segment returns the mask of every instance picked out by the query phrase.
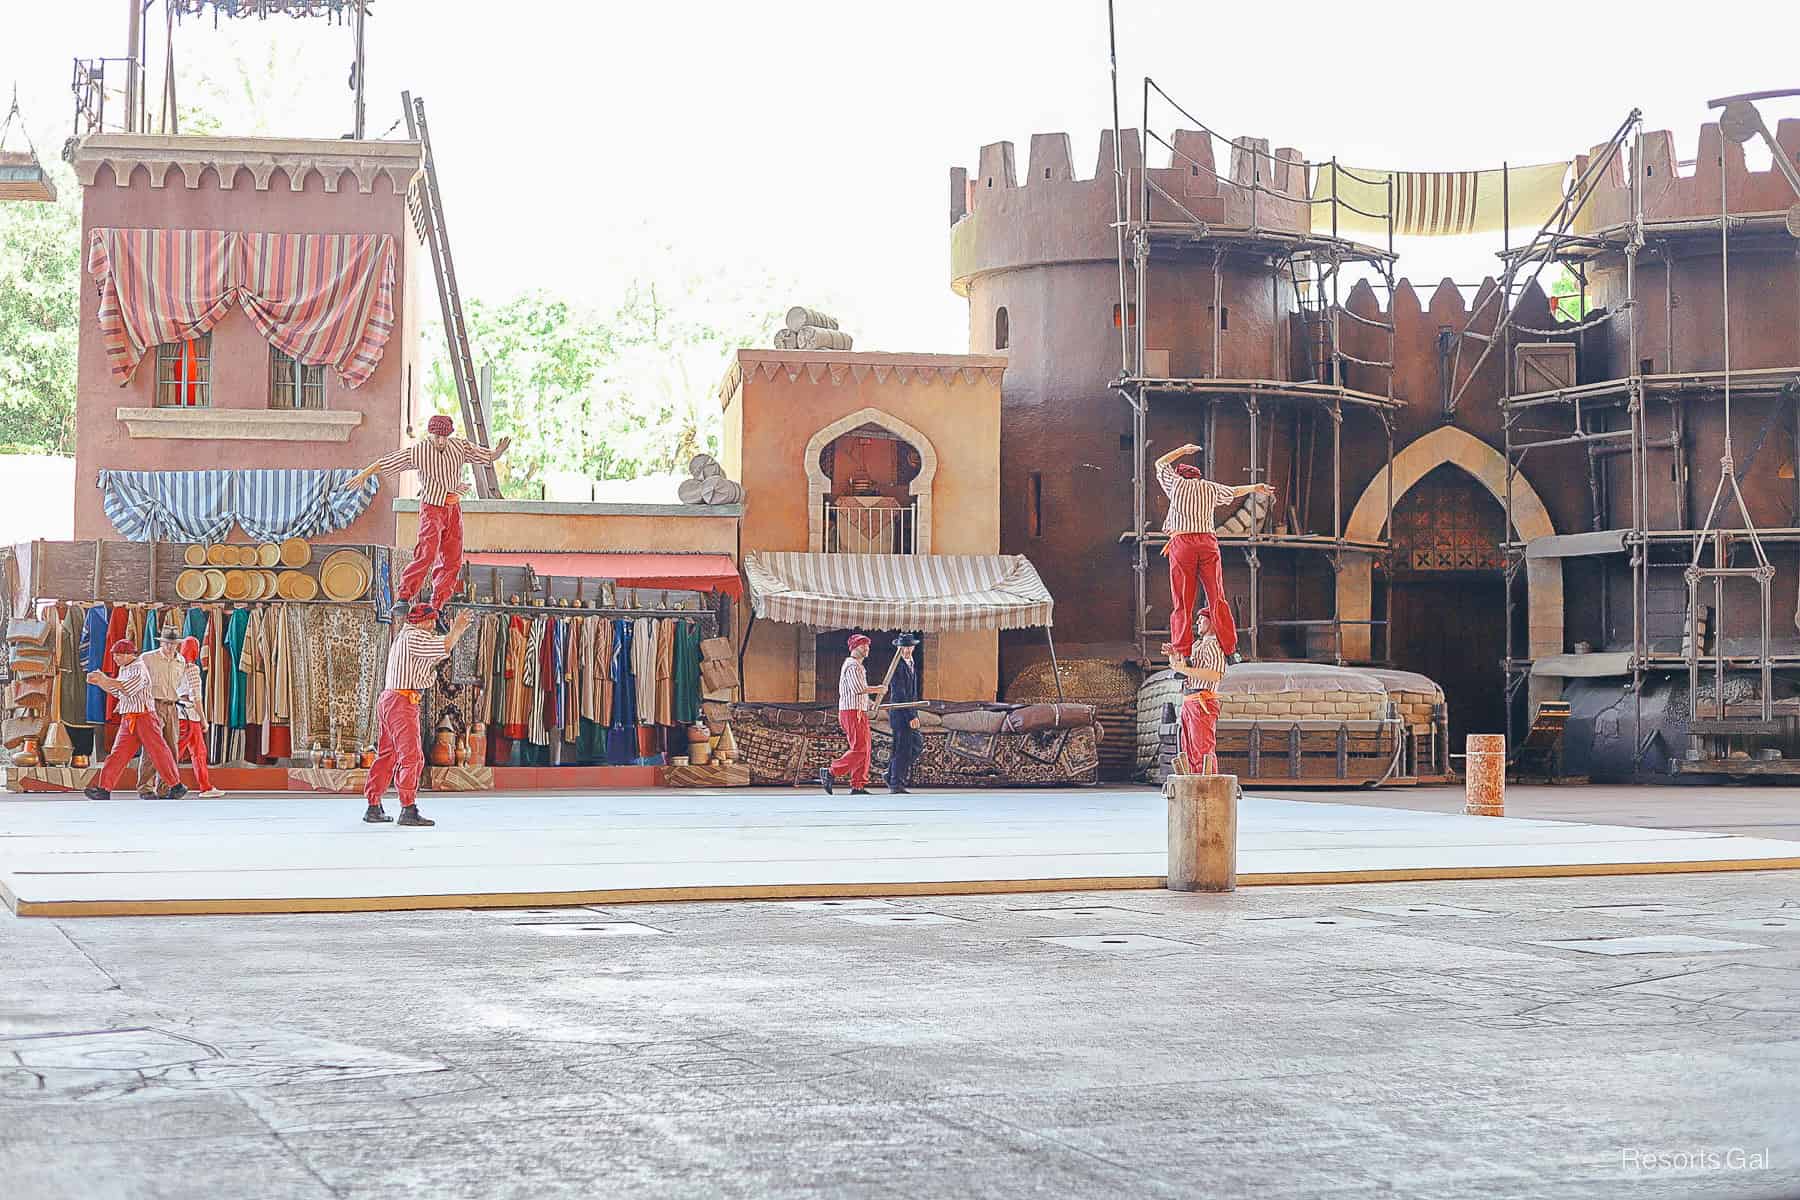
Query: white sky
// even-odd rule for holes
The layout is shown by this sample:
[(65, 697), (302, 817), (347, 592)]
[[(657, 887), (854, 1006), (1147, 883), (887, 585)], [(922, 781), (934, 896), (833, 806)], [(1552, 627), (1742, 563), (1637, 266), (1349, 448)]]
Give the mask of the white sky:
[[(1105, 0), (854, 0), (829, 6), (706, 0), (478, 4), (464, 0), (376, 0), (369, 25), (370, 133), (380, 135), (397, 118), (402, 87), (426, 97), (464, 294), (495, 298), (537, 287), (608, 304), (626, 273), (673, 252), (722, 282), (771, 274), (798, 284), (792, 299), (840, 313), (863, 349), (959, 351), (966, 347), (966, 306), (947, 290), (948, 167), (974, 164), (982, 142), (1013, 140), (1022, 165), (1032, 132), (1071, 132), (1078, 173), (1090, 171), (1109, 112)], [(1565, 158), (1607, 137), (1634, 104), (1691, 159), (1709, 96), (1800, 84), (1791, 3), (1747, 0), (1716, 6), (1599, 0), (1579, 5), (1486, 8), (1434, 3), (1235, 5), (1118, 0), (1121, 80), (1128, 126), (1147, 70), (1197, 116), (1228, 135), (1252, 134), (1362, 167), (1466, 169)], [(179, 75), (229, 73), (234, 54), (259, 64), (276, 36), (298, 54), (270, 95), (284, 134), (334, 136), (349, 130), (348, 29), (316, 21), (227, 22), (225, 32), (192, 18), (178, 31)], [(69, 132), (71, 59), (123, 52), (128, 0), (11, 0), (0, 28), (0, 88), (16, 80), (39, 150), (54, 155)], [(1401, 269), (1428, 288), (1447, 271), (1463, 281), (1490, 269), (1486, 255), (1442, 245), (1405, 247)], [(152, 86), (160, 75), (161, 6), (152, 15)], [(1766, 115), (1800, 116), (1792, 101)], [(1555, 25), (1518, 19), (1541, 10)]]

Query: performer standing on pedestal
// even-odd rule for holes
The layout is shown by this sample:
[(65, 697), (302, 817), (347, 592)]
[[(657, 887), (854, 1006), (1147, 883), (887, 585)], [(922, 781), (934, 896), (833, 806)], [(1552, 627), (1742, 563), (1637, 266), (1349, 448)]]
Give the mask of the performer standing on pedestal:
[[(924, 747), (917, 708), (908, 707), (888, 709), (891, 740), (890, 757), (887, 772), (888, 790), (894, 794), (906, 794), (910, 790), (905, 786), (913, 766)], [(894, 640), (898, 660), (889, 680), (885, 700), (892, 705), (921, 699), (920, 681), (912, 659), (919, 638), (910, 633), (901, 633)]]
[(200, 647), (197, 637), (187, 636), (179, 644), (179, 653), (184, 662), (178, 689), (178, 700), (180, 735), (174, 754), (178, 764), (184, 754), (190, 758), (200, 796), (208, 798), (223, 796), (223, 792), (212, 785), (206, 744), (207, 725), (204, 714), (205, 695), (202, 673), (198, 664)]
[(834, 776), (848, 777), (852, 785), (851, 795), (866, 795), (871, 766), (871, 742), (869, 697), (882, 689), (868, 685), (864, 663), (871, 646), (870, 638), (861, 634), (852, 634), (848, 640), (848, 655), (840, 671), (839, 722), (848, 742), (847, 752), (820, 771), (820, 781), (827, 794), (833, 794)]
[(127, 638), (115, 641), (110, 652), (120, 671), (115, 679), (96, 669), (88, 673), (86, 681), (117, 698), (118, 734), (96, 781), (83, 791), (92, 800), (110, 800), (111, 791), (140, 747), (168, 788), (167, 799), (178, 799), (186, 795), (169, 745), (164, 741), (155, 710), (150, 673), (139, 654), (139, 647)]
[(1168, 557), (1173, 604), (1168, 651), (1173, 668), (1185, 665), (1193, 644), (1197, 583), (1204, 586), (1212, 626), (1217, 630), (1219, 647), (1228, 661), (1237, 661), (1235, 624), (1224, 590), (1221, 558), (1215, 531), (1215, 510), (1251, 493), (1273, 497), (1274, 489), (1265, 483), (1231, 487), (1205, 479), (1197, 468), (1176, 461), (1201, 450), (1189, 443), (1156, 460), (1156, 478), (1170, 500), (1163, 530), (1171, 536), (1163, 552)]
[[(379, 734), (376, 759), (369, 771), (365, 789), (366, 809), (363, 820), (371, 824), (392, 821), (380, 802), (391, 780), (395, 785), (402, 805), (398, 825), (428, 827), (436, 823), (422, 816), (417, 809), (417, 793), (424, 764), (419, 707), (423, 691), (432, 686), (435, 665), (444, 660), (473, 623), (469, 612), (459, 612), (450, 624), (448, 635), (440, 637), (431, 629), (437, 612), (421, 603), (403, 614), (405, 623), (395, 635), (388, 655), (384, 689), (378, 702)], [(396, 618), (403, 615), (397, 606)]]
[(1216, 727), (1220, 707), (1215, 687), (1226, 671), (1227, 664), (1206, 614), (1199, 616), (1199, 633), (1193, 648), (1193, 665), (1178, 669), (1193, 689), (1185, 698), (1180, 713), (1180, 738), (1181, 757), (1186, 760), (1187, 773), (1208, 775), (1217, 774)]
[[(158, 649), (143, 654), (139, 660), (151, 679), (153, 715), (160, 728), (164, 742), (178, 760), (181, 741), (181, 727), (179, 705), (179, 686), (185, 664), (177, 650), (181, 635), (178, 627), (171, 623), (160, 626)], [(157, 771), (150, 755), (146, 753), (141, 757), (137, 775), (137, 785), (140, 799), (156, 799), (155, 786)]]
[(419, 480), (419, 522), (414, 554), (396, 586), (396, 599), (409, 601), (419, 594), (429, 572), (432, 585), (429, 607), (436, 618), (454, 593), (461, 566), (463, 535), (460, 502), (465, 490), (465, 469), (472, 463), (493, 463), (505, 454), (511, 439), (502, 437), (491, 450), (453, 436), (455, 425), (450, 417), (440, 414), (428, 420), (428, 437), (384, 456), (347, 481), (345, 488), (356, 488), (378, 472), (394, 476), (408, 470), (417, 472)]

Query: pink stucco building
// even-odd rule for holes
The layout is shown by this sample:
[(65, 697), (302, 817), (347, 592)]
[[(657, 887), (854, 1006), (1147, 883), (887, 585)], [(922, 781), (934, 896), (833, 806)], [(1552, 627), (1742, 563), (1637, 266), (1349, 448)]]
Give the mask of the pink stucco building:
[[(418, 142), (95, 134), (80, 142), (73, 162), (83, 190), (84, 283), (81, 306), (74, 531), (77, 538), (119, 537), (97, 484), (103, 469), (152, 472), (222, 469), (311, 470), (360, 467), (406, 440), (420, 412), (418, 257), (424, 248), (408, 201), (423, 161)], [(142, 358), (124, 383), (102, 330), (104, 278), (94, 271), (95, 231), (222, 231), (227, 234), (352, 235), (385, 255), (391, 238), (391, 289), (381, 295), (392, 308), (392, 329), (364, 381), (352, 388), (335, 366), (307, 363), (276, 348), (241, 296), (205, 335), (161, 345), (137, 329)], [(365, 511), (346, 527), (315, 535), (321, 541), (392, 543), (394, 487), (384, 485)], [(348, 305), (343, 327), (370, 320), (360, 300)], [(145, 254), (135, 269), (148, 278), (163, 269)], [(146, 289), (179, 294), (165, 279), (151, 279)], [(334, 236), (312, 243), (328, 249), (344, 244)], [(244, 541), (246, 533), (234, 525), (229, 537)]]

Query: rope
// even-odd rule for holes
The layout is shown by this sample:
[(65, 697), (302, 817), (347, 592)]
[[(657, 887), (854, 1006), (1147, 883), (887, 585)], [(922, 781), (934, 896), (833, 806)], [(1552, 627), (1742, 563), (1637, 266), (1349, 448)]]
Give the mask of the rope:
[(4, 125), (0, 125), (0, 151), (4, 150), (7, 137), (16, 117), (34, 163), (41, 161), (24, 119), (18, 100), (18, 90), (15, 82), (11, 106)]
[(1578, 323), (1573, 323), (1547, 329), (1541, 329), (1530, 327), (1514, 322), (1513, 327), (1519, 331), (1539, 336), (1557, 336), (1562, 334), (1582, 331), (1590, 327), (1610, 321), (1626, 310), (1622, 309), (1607, 311)]

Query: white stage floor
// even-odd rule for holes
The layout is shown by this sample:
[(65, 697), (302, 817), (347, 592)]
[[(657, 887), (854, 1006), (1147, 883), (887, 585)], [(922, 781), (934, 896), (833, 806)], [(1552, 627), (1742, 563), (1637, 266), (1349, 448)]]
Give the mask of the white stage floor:
[[(157, 801), (0, 800), (0, 896), (20, 916), (289, 912), (611, 903), (654, 900), (879, 895), (1157, 887), (1166, 869), (1166, 805), (1159, 792), (1141, 789), (973, 791), (851, 798), (789, 789), (426, 797), (423, 808), (440, 823), (430, 830), (363, 825), (355, 796)], [(1239, 813), (1241, 885), (1800, 868), (1800, 843), (1672, 830), (1456, 815), (1246, 796)]]

